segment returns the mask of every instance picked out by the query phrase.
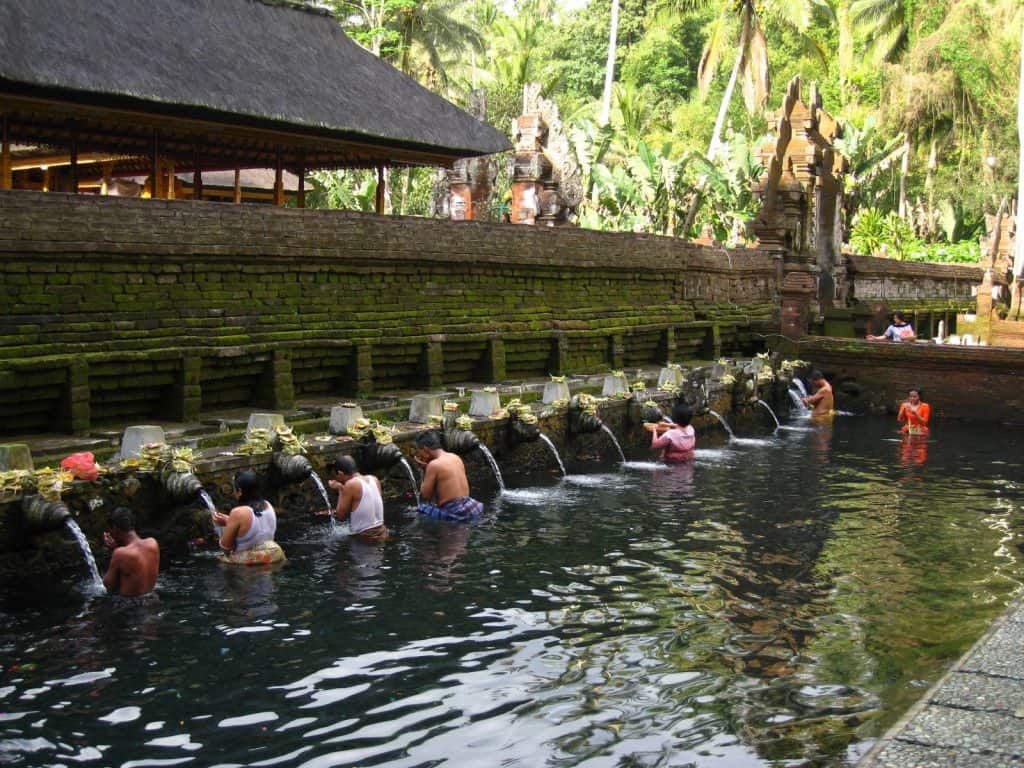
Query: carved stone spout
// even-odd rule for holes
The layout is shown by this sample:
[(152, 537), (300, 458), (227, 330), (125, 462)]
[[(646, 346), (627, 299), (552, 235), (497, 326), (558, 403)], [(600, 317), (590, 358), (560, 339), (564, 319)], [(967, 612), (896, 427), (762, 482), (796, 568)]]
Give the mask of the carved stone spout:
[(195, 474), (188, 472), (175, 472), (168, 464), (161, 471), (160, 480), (161, 484), (168, 496), (176, 502), (186, 502), (197, 497), (203, 489), (202, 484)]
[(286, 484), (294, 484), (302, 482), (308, 478), (313, 472), (312, 466), (306, 457), (300, 454), (293, 454), (275, 453), (273, 461), (279, 471), (282, 482)]
[(60, 529), (71, 516), (70, 509), (61, 501), (47, 501), (37, 495), (24, 498), (22, 502), (25, 528), (28, 532), (36, 534), (46, 533)]
[(361, 465), (363, 470), (369, 472), (386, 471), (401, 461), (403, 456), (400, 448), (393, 443), (382, 444), (372, 441), (363, 448)]
[(456, 429), (451, 429), (442, 432), (442, 441), (446, 450), (450, 451), (459, 455), (463, 456), (480, 447), (480, 439), (471, 431)]
[(528, 423), (515, 418), (510, 421), (510, 434), (511, 438), (514, 443), (520, 443), (531, 442), (539, 439), (541, 432), (539, 425), (536, 422)]
[(600, 430), (603, 422), (596, 414), (585, 409), (581, 403), (578, 396), (574, 396), (570, 401), (568, 412), (568, 429), (570, 434), (577, 435), (592, 433)]

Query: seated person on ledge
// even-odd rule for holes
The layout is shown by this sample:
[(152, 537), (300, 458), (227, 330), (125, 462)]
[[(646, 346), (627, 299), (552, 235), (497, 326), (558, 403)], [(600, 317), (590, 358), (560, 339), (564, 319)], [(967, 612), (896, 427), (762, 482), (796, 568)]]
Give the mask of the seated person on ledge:
[(102, 582), (109, 593), (127, 597), (139, 596), (150, 592), (154, 589), (159, 572), (160, 552), (158, 542), (153, 538), (141, 538), (136, 534), (134, 514), (127, 507), (117, 507), (108, 515), (108, 530), (103, 533), (104, 544), (113, 551), (109, 567)]
[(223, 528), (220, 537), (221, 559), (227, 563), (262, 565), (284, 561), (284, 553), (274, 540), (276, 529), (276, 513), (272, 505), (263, 498), (258, 475), (251, 471), (241, 471), (236, 474), (233, 481), (233, 492), (238, 502), (228, 515), (218, 512), (212, 514), (214, 525)]
[(819, 417), (833, 415), (834, 399), (832, 388), (819, 370), (813, 370), (810, 375), (810, 382), (815, 393), (802, 398), (802, 402), (812, 409), (812, 416)]
[(902, 313), (894, 312), (892, 322), (881, 336), (867, 334), (866, 339), (870, 341), (880, 341), (889, 340), (897, 342), (909, 342), (913, 341), (917, 338), (912, 327), (905, 319)]
[(667, 422), (645, 423), (644, 428), (652, 433), (651, 449), (661, 451), (661, 459), (667, 464), (676, 464), (690, 461), (694, 458), (695, 440), (695, 431), (691, 424), (692, 416), (692, 410), (686, 402), (680, 402), (674, 406), (672, 413), (672, 423)]
[(913, 435), (925, 435), (929, 434), (930, 406), (922, 401), (920, 388), (913, 388), (909, 390), (907, 400), (901, 404), (897, 417), (899, 422), (906, 422), (901, 430), (904, 434)]
[[(338, 521), (349, 517), (351, 537), (368, 543), (379, 543), (387, 540), (389, 532), (384, 524), (382, 492), (379, 479), (372, 475), (363, 475), (359, 472), (355, 461), (351, 456), (345, 455), (336, 459), (333, 466), (334, 476), (328, 483), (331, 488), (339, 492), (337, 505), (333, 513)], [(327, 510), (324, 514), (332, 514), (331, 510)]]
[(418, 509), (420, 513), (436, 519), (457, 522), (466, 522), (478, 519), (483, 510), (483, 504), (471, 498), (469, 485), (462, 459), (458, 455), (442, 450), (439, 434), (435, 429), (418, 434), (415, 441), (416, 448), (414, 459), (424, 470), (424, 478), (420, 493), (423, 500)]

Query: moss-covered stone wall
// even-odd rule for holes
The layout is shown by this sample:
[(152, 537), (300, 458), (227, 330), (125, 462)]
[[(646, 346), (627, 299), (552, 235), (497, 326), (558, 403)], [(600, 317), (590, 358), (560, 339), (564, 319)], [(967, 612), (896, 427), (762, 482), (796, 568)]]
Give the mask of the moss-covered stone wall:
[(210, 410), (248, 406), (288, 409), (297, 398), (342, 396), (414, 388), (438, 388), (455, 381), (496, 381), (554, 373), (590, 371), (760, 348), (763, 333), (774, 328), (778, 262), (760, 251), (715, 249), (669, 238), (359, 214), (182, 201), (155, 201), (14, 191), (0, 193), (0, 284), (5, 306), (0, 323), (0, 433), (81, 432), (101, 424), (152, 419), (191, 420)]

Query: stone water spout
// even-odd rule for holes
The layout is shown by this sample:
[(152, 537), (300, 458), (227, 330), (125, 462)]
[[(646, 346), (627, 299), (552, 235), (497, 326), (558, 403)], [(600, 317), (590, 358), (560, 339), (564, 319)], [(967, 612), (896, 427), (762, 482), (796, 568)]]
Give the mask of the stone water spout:
[(313, 468), (308, 459), (303, 454), (286, 454), (282, 452), (276, 452), (273, 457), (273, 463), (279, 472), (282, 482), (286, 484), (295, 484), (303, 482), (313, 474)]
[(481, 443), (478, 437), (471, 431), (456, 429), (449, 429), (441, 432), (441, 440), (444, 446), (445, 450), (464, 456), (469, 453), (480, 448)]
[(373, 473), (378, 472), (386, 472), (403, 460), (402, 450), (395, 443), (379, 443), (374, 441), (364, 445), (362, 452), (362, 468), (367, 472)]
[(62, 529), (71, 517), (71, 512), (63, 501), (49, 501), (38, 495), (23, 497), (22, 504), (24, 524), (27, 531), (34, 534), (48, 533)]
[(175, 471), (171, 464), (165, 464), (160, 473), (159, 477), (161, 485), (169, 498), (176, 502), (182, 503), (197, 498), (203, 490), (203, 485), (194, 473)]
[(568, 430), (571, 435), (578, 435), (596, 432), (601, 430), (603, 423), (596, 412), (596, 406), (591, 398), (576, 394), (570, 401), (568, 411)]
[(533, 413), (529, 405), (523, 403), (518, 399), (514, 399), (507, 404), (506, 408), (509, 415), (510, 439), (515, 444), (537, 441), (540, 437), (541, 432), (537, 417)]

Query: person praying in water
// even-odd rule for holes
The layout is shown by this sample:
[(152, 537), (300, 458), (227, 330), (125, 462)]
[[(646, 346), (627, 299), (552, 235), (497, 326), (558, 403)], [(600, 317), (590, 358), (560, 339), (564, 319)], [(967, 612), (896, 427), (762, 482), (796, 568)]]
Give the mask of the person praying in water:
[(905, 422), (901, 429), (906, 435), (925, 435), (929, 434), (930, 406), (921, 400), (921, 390), (917, 388), (910, 388), (907, 399), (900, 406), (897, 418), (899, 422)]
[(672, 423), (665, 422), (645, 423), (644, 428), (652, 433), (651, 449), (661, 451), (661, 459), (667, 464), (675, 464), (691, 461), (694, 457), (695, 441), (695, 431), (691, 424), (692, 416), (692, 409), (686, 402), (680, 402), (674, 406), (672, 413)]
[(831, 416), (834, 412), (834, 395), (831, 387), (820, 371), (814, 369), (810, 375), (810, 382), (815, 391), (811, 395), (801, 398), (803, 403), (812, 409), (812, 417), (818, 417)]

